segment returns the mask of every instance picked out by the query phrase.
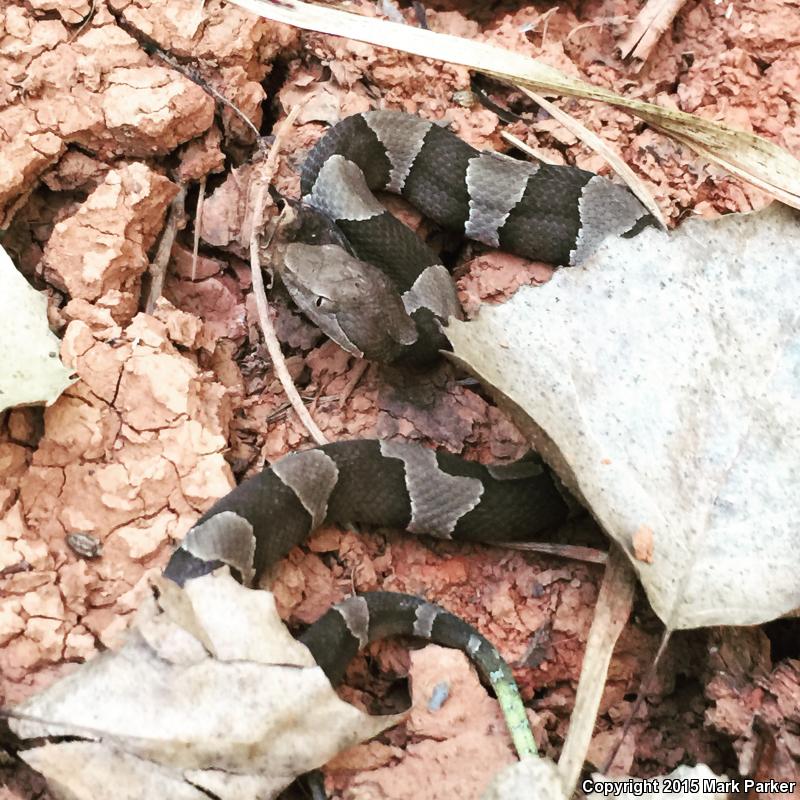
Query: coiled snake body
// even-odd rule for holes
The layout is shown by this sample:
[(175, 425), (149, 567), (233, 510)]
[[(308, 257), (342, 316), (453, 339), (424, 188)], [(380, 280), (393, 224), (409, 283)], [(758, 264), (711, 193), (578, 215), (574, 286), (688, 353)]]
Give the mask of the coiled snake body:
[[(435, 253), (386, 211), (371, 194), (376, 188), (400, 193), (434, 222), (486, 244), (559, 265), (579, 265), (606, 236), (632, 233), (648, 219), (645, 209), (626, 189), (578, 168), (529, 164), (494, 153), (480, 153), (443, 128), (415, 116), (379, 110), (355, 115), (334, 126), (312, 150), (301, 173), (305, 213), (298, 230), (301, 241), (288, 245), (282, 279), (301, 308), (333, 338), (349, 351), (386, 361), (426, 362), (447, 344), (440, 326), (459, 311), (452, 280)], [(396, 528), (443, 538), (488, 542), (531, 539), (567, 518), (568, 508), (557, 480), (537, 458), (498, 467), (487, 467), (413, 444), (360, 440), (336, 443), (287, 455), (219, 500), (190, 531), (167, 565), (165, 574), (180, 583), (227, 562), (248, 582), (280, 559), (322, 523), (352, 523)], [(337, 681), (357, 648), (385, 635), (404, 633), (438, 641), (465, 650), (485, 674), (511, 678), (496, 650), (465, 623), (435, 606), (409, 596), (379, 593), (353, 598), (335, 607), (302, 636), (327, 674)]]

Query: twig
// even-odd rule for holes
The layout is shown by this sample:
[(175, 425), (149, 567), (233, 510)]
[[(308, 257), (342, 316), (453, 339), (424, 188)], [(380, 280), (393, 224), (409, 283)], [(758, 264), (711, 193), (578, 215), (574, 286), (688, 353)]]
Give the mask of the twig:
[(260, 132), (246, 114), (208, 82), (195, 67), (181, 62), (175, 56), (163, 49), (152, 39), (125, 18), (121, 11), (116, 11), (111, 7), (111, 12), (119, 26), (127, 33), (138, 42), (145, 52), (158, 58), (209, 93), (219, 103), (228, 108), (238, 117), (253, 134), (257, 142), (260, 138)]
[(164, 230), (154, 259), (149, 268), (151, 283), (145, 308), (146, 313), (152, 314), (157, 300), (161, 297), (167, 267), (177, 232), (186, 224), (185, 212), (186, 184), (181, 184), (178, 192), (171, 203), (167, 223)]
[(534, 542), (496, 542), (496, 546), (504, 548), (530, 552), (538, 552), (559, 557), (591, 563), (604, 564), (608, 562), (608, 554), (604, 551), (584, 546), (564, 545), (554, 543)]
[(623, 58), (631, 57), (640, 61), (640, 67), (646, 60), (683, 5), (687, 0), (648, 0), (639, 12), (630, 30), (619, 46)]
[(596, 20), (582, 23), (575, 26), (568, 33), (565, 41), (569, 42), (575, 34), (584, 29), (598, 27), (602, 29), (607, 26), (625, 24), (631, 22), (632, 18), (626, 15), (602, 17)]
[(525, 153), (529, 156), (543, 163), (553, 165), (555, 162), (536, 149), (532, 147), (508, 131), (502, 130), (500, 134), (502, 138), (516, 148)]
[(312, 418), (301, 398), (293, 382), (282, 353), (269, 312), (261, 269), (259, 254), (260, 236), (263, 225), (263, 212), (266, 189), (273, 177), (277, 164), (278, 154), (302, 106), (298, 105), (294, 107), (277, 128), (272, 146), (262, 168), (252, 179), (249, 196), (249, 203), (252, 210), (252, 226), (250, 236), (250, 246), (251, 276), (258, 314), (266, 346), (278, 378), (296, 414), (317, 444), (324, 444), (328, 441)]
[(355, 366), (354, 374), (353, 375), (346, 385), (338, 398), (340, 405), (343, 405), (352, 393), (371, 364), (366, 359), (362, 359)]
[(71, 34), (69, 41), (74, 41), (81, 35), (91, 22), (96, 12), (96, 4), (95, 0), (91, 0), (89, 11), (87, 13), (80, 21), (78, 29)]
[(194, 282), (196, 278), (196, 270), (199, 250), (200, 232), (206, 186), (206, 175), (200, 181), (194, 222), (193, 243), (191, 279)]
[(540, 23), (543, 23), (542, 36), (540, 48), (544, 50), (550, 17), (559, 10), (559, 6), (555, 6), (538, 16), (536, 20), (526, 25), (522, 26), (521, 32), (525, 33), (530, 32), (535, 32)]
[(149, 48), (153, 54), (177, 71), (212, 95), (218, 103), (228, 108), (238, 117), (253, 134), (258, 141), (261, 137), (260, 131), (246, 114), (214, 87), (194, 68), (179, 61), (173, 56), (156, 45), (151, 44)]

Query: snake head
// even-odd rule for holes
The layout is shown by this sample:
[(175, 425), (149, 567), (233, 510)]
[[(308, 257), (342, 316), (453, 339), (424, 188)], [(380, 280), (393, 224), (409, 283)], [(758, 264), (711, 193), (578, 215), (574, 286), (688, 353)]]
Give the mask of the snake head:
[(280, 272), (282, 280), (297, 306), (332, 339), (348, 352), (371, 360), (387, 362), (395, 360), (403, 349), (414, 343), (418, 336), (416, 325), (407, 312), (391, 280), (377, 268), (356, 258), (337, 245), (328, 244), (317, 246), (295, 243), (286, 247)]

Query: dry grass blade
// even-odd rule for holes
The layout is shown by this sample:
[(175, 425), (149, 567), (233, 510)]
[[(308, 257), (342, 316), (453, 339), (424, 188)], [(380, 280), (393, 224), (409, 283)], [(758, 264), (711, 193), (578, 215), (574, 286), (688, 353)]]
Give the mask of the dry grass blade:
[(529, 552), (537, 552), (573, 560), (583, 561), (588, 563), (603, 564), (607, 563), (609, 557), (606, 552), (589, 547), (541, 542), (500, 542), (495, 543), (498, 547)]
[(611, 548), (589, 635), (569, 729), (558, 765), (566, 797), (572, 797), (580, 775), (591, 739), (613, 649), (629, 617), (636, 583), (636, 576), (626, 556), (617, 546)]
[(532, 147), (517, 137), (505, 130), (501, 130), (500, 134), (503, 139), (514, 147), (528, 155), (530, 157), (543, 163), (552, 165), (556, 163), (554, 159), (550, 158), (545, 154)]
[(538, 94), (523, 87), (518, 87), (522, 91), (550, 114), (556, 120), (593, 150), (603, 156), (658, 222), (662, 229), (666, 229), (666, 223), (657, 204), (643, 182), (626, 163), (606, 143), (602, 138)]
[(202, 223), (204, 203), (206, 190), (206, 177), (204, 176), (200, 181), (197, 201), (195, 215), (195, 219), (193, 235), (192, 265), (191, 274), (191, 279), (193, 283), (196, 279), (196, 271), (199, 252), (200, 232)]
[(408, 26), (293, 0), (232, 0), (235, 4), (267, 18), (305, 29), (336, 35), (346, 34), (348, 38), (407, 52), (431, 59), (463, 65), (505, 81), (517, 83), (540, 92), (556, 93), (605, 102), (624, 108), (664, 132), (677, 138), (700, 153), (791, 206), (800, 209), (800, 162), (780, 147), (758, 136), (732, 129), (687, 113), (624, 97), (568, 76), (556, 69), (517, 53), (486, 43)]
[(623, 58), (631, 57), (644, 63), (681, 8), (687, 0), (648, 0), (639, 12), (628, 34), (620, 44), (620, 48)]
[(253, 179), (250, 192), (250, 204), (253, 210), (252, 227), (250, 241), (251, 273), (259, 320), (266, 345), (276, 374), (295, 412), (317, 445), (326, 444), (328, 441), (311, 416), (296, 388), (286, 365), (269, 312), (259, 259), (259, 249), (266, 189), (273, 177), (282, 144), (290, 133), (301, 106), (295, 106), (277, 128), (273, 145), (262, 169)]

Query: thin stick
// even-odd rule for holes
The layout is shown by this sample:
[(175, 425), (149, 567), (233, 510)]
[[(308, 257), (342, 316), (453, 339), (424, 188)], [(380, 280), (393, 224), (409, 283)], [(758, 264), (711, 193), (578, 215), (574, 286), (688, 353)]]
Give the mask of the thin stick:
[(154, 259), (149, 268), (151, 283), (145, 307), (146, 313), (152, 314), (157, 300), (161, 297), (167, 267), (177, 233), (185, 224), (185, 201), (187, 189), (186, 184), (181, 184), (178, 192), (171, 202), (167, 223), (164, 230)]
[(508, 131), (502, 130), (500, 134), (502, 138), (516, 148), (533, 158), (546, 164), (554, 165), (556, 162), (546, 156), (538, 150), (532, 147)]
[(199, 250), (200, 232), (206, 186), (206, 175), (200, 180), (194, 225), (191, 279), (194, 283), (196, 279), (196, 270)]
[(151, 46), (152, 52), (171, 67), (198, 85), (211, 95), (217, 102), (231, 110), (245, 125), (253, 134), (257, 140), (261, 138), (259, 130), (246, 114), (214, 87), (195, 69), (180, 62), (169, 53), (156, 46)]
[(82, 19), (79, 27), (70, 37), (69, 41), (74, 41), (81, 35), (90, 23), (96, 11), (96, 4), (95, 0), (91, 0), (89, 11), (87, 13)]
[(145, 52), (158, 58), (209, 93), (219, 104), (230, 109), (232, 113), (236, 115), (252, 133), (256, 141), (260, 141), (260, 132), (246, 114), (207, 81), (196, 68), (183, 63), (170, 53), (161, 48), (148, 38), (119, 12), (113, 14), (117, 24), (127, 33), (138, 42)]
[(575, 34), (584, 29), (597, 27), (602, 28), (607, 26), (627, 24), (633, 20), (627, 15), (612, 16), (602, 17), (596, 20), (582, 23), (575, 26), (570, 30), (566, 37), (567, 42), (571, 40)]
[(598, 564), (606, 564), (609, 556), (606, 552), (589, 547), (540, 542), (496, 542), (496, 546), (504, 548), (530, 552), (538, 552), (568, 559)]
[(302, 400), (293, 382), (285, 362), (270, 316), (261, 269), (259, 254), (260, 235), (263, 225), (263, 212), (266, 189), (273, 177), (277, 164), (277, 158), (283, 143), (290, 131), (302, 106), (294, 107), (277, 128), (272, 146), (262, 168), (252, 179), (250, 194), (250, 206), (252, 210), (252, 226), (250, 236), (250, 255), (253, 289), (260, 323), (266, 346), (274, 367), (285, 393), (295, 412), (311, 436), (317, 444), (324, 444), (328, 441), (314, 421)]
[(352, 393), (369, 367), (370, 367), (370, 363), (365, 359), (363, 359), (355, 365), (354, 373), (353, 375), (344, 388), (338, 399), (340, 404), (342, 406)]
[(522, 27), (521, 32), (525, 33), (530, 32), (532, 33), (536, 31), (540, 23), (544, 23), (541, 36), (542, 36), (540, 47), (544, 50), (550, 17), (559, 10), (558, 5), (549, 9), (538, 17), (535, 21)]

